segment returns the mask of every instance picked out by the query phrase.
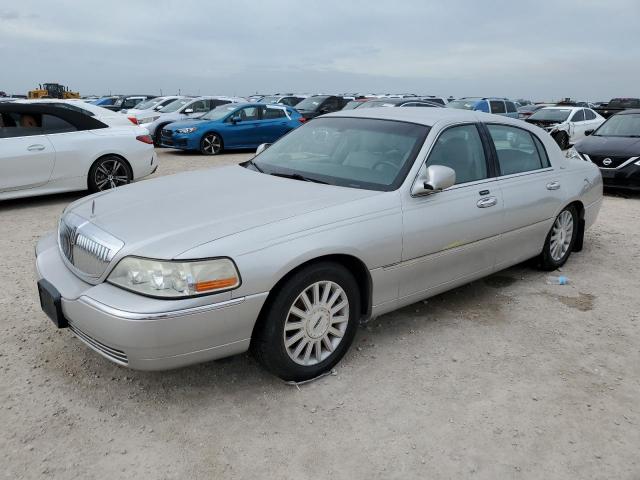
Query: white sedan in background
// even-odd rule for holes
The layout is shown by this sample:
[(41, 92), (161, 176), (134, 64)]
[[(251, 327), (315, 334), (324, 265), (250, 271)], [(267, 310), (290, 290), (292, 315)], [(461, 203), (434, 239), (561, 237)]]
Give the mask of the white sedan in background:
[(57, 102), (5, 103), (0, 104), (0, 200), (53, 193), (88, 189), (93, 192), (105, 190), (129, 183), (154, 172), (157, 167), (157, 160), (151, 137), (145, 129), (134, 125), (118, 113), (128, 124), (111, 125), (95, 116), (84, 113), (85, 103)]
[(605, 118), (589, 108), (566, 106), (551, 106), (542, 108), (531, 115), (526, 119), (526, 122), (536, 125), (548, 132), (555, 140), (562, 150), (565, 150), (586, 136), (590, 134), (604, 122)]

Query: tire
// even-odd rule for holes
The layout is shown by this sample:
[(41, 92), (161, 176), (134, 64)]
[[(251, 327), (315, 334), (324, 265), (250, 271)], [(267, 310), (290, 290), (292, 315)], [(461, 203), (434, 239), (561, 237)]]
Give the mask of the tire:
[(569, 148), (569, 139), (568, 135), (564, 132), (558, 132), (554, 137), (555, 140), (561, 150), (565, 150)]
[(155, 148), (156, 147), (160, 147), (161, 145), (161, 133), (163, 128), (169, 124), (162, 124), (164, 125), (159, 125), (156, 129), (153, 138)]
[(578, 214), (574, 206), (568, 206), (559, 213), (555, 220), (553, 225), (546, 238), (542, 253), (540, 254), (538, 263), (541, 269), (550, 271), (558, 268), (565, 264), (573, 249), (578, 236)]
[(218, 133), (211, 132), (204, 135), (200, 143), (200, 152), (205, 155), (216, 155), (220, 153), (223, 149), (223, 143), (222, 138)]
[(360, 316), (360, 292), (356, 281), (346, 268), (336, 263), (325, 262), (312, 265), (294, 274), (275, 293), (275, 297), (265, 305), (266, 310), (251, 342), (251, 351), (258, 361), (270, 372), (287, 381), (302, 381), (312, 379), (329, 370), (339, 362), (353, 342)]
[(120, 186), (128, 184), (132, 181), (133, 177), (132, 171), (128, 163), (123, 159), (115, 155), (107, 155), (99, 159), (91, 166), (88, 177), (88, 184), (89, 190), (93, 193), (110, 189)]

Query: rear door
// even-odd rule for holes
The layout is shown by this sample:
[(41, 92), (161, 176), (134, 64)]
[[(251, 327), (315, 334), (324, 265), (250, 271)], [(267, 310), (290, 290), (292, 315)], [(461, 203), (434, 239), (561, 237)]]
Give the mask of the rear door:
[(601, 125), (605, 120), (598, 116), (594, 111), (590, 109), (584, 109), (585, 115), (585, 123), (586, 127), (585, 132), (585, 136), (587, 133), (591, 133)]
[(261, 141), (261, 143), (273, 143), (291, 129), (289, 125), (289, 118), (287, 115), (286, 107), (279, 105), (269, 105), (264, 108), (262, 114)]
[(16, 190), (34, 187), (47, 183), (50, 178), (55, 162), (55, 150), (41, 128), (41, 115), (35, 114), (3, 113), (0, 117), (0, 191)]
[(446, 290), (448, 286), (492, 271), (496, 257), (496, 246), (502, 226), (503, 208), (502, 195), (490, 165), (488, 145), (484, 142), (478, 124), (462, 124), (449, 127), (441, 132), (426, 160), (425, 166), (442, 165), (452, 168), (456, 173), (456, 184), (442, 192), (421, 196), (408, 195), (403, 201), (403, 250), (400, 271), (400, 297), (403, 303), (421, 298), (435, 292)]
[(499, 173), (498, 183), (501, 190), (504, 203), (504, 222), (497, 255), (496, 269), (500, 269), (532, 257), (540, 252), (558, 206), (562, 200), (563, 188), (559, 173), (552, 168), (543, 144), (536, 136), (527, 130), (509, 125), (495, 124), (486, 124), (486, 128), (493, 147)]

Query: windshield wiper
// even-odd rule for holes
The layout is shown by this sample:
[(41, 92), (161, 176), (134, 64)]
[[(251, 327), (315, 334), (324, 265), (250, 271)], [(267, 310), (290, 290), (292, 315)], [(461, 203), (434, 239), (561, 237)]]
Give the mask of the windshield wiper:
[(250, 165), (255, 168), (258, 172), (262, 173), (266, 173), (251, 159), (242, 164), (244, 165), (242, 166), (249, 165)]
[(297, 180), (310, 182), (322, 184), (329, 184), (327, 182), (317, 179), (304, 176), (298, 173), (287, 174), (285, 173), (272, 172), (270, 175)]

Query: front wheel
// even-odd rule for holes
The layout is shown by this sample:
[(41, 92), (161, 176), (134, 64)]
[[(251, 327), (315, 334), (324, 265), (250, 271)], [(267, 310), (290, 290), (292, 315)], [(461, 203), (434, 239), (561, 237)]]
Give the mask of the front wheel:
[(89, 172), (88, 184), (89, 190), (93, 193), (110, 189), (120, 186), (128, 184), (132, 181), (133, 176), (130, 168), (126, 161), (121, 158), (114, 155), (108, 155), (97, 160), (92, 166)]
[(566, 262), (570, 255), (577, 238), (578, 228), (578, 218), (576, 209), (572, 206), (568, 206), (560, 212), (547, 236), (542, 252), (539, 258), (539, 263), (542, 269), (547, 270), (554, 270), (560, 267)]
[(200, 150), (202, 154), (209, 155), (216, 155), (222, 151), (222, 145), (223, 147), (222, 138), (218, 134), (214, 133), (207, 133), (202, 139), (200, 145)]
[(272, 302), (267, 305), (268, 310), (252, 341), (251, 350), (260, 363), (267, 369), (284, 380), (301, 381), (313, 378), (332, 368), (345, 354), (354, 338), (360, 313), (360, 295), (357, 283), (349, 271), (339, 264), (329, 263), (320, 263), (306, 268), (295, 274), (280, 288)]

